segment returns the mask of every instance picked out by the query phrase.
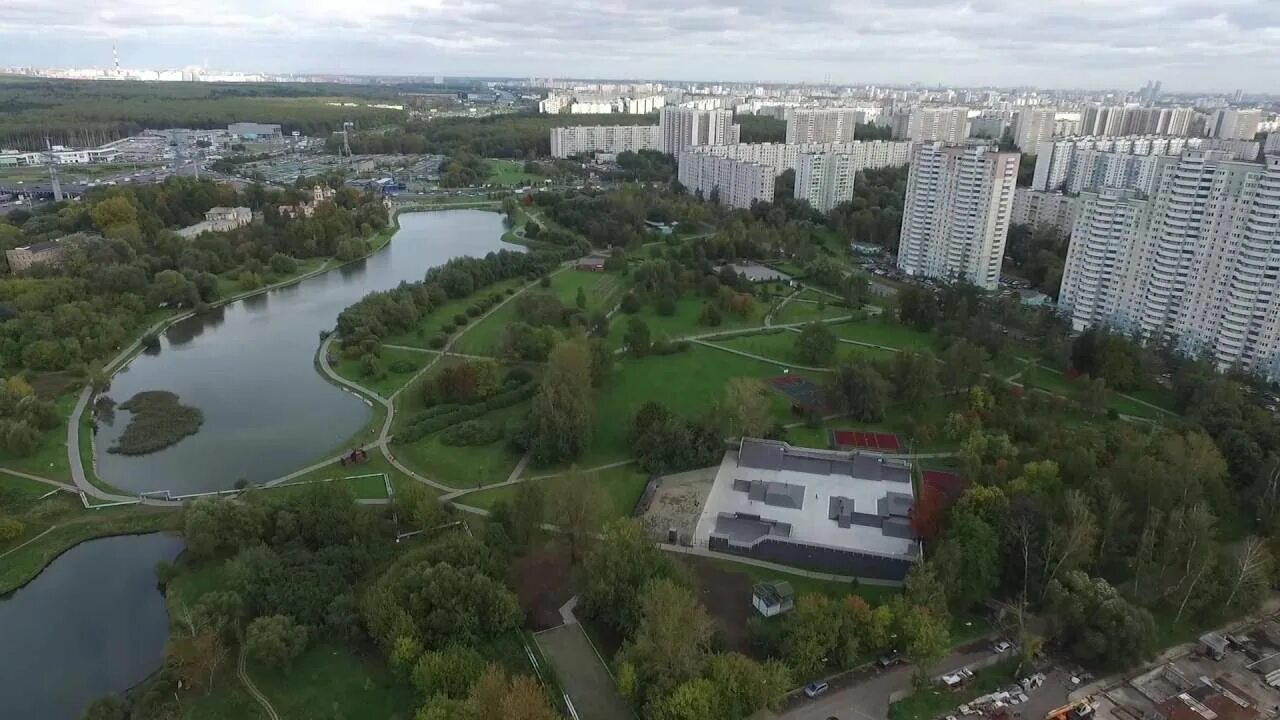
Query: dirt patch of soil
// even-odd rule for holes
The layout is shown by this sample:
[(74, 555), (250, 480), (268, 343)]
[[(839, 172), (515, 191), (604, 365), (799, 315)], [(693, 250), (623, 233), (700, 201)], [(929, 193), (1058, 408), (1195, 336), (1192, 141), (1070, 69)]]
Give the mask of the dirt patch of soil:
[(695, 556), (685, 556), (681, 559), (689, 570), (703, 604), (716, 623), (718, 632), (726, 648), (760, 659), (765, 659), (749, 645), (747, 634), (747, 621), (757, 613), (752, 605), (752, 579), (745, 574), (725, 570), (707, 559)]
[(558, 609), (574, 595), (569, 549), (567, 543), (559, 539), (552, 539), (539, 546), (531, 549), (523, 556), (514, 561), (509, 572), (510, 579), (525, 615), (526, 626), (535, 631), (560, 626), (562, 622)]

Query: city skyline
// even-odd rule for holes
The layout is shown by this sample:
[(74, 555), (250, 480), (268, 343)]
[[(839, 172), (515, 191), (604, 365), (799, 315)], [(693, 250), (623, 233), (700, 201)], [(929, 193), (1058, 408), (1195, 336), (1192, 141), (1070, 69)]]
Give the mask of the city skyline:
[(1200, 0), (1160, 0), (1017, 3), (1010, 0), (870, 0), (841, 4), (806, 2), (778, 6), (758, 0), (703, 0), (693, 3), (587, 5), (573, 0), (554, 0), (534, 8), (507, 0), (412, 3), (408, 5), (355, 5), (328, 0), (304, 4), (291, 0), (211, 0), (196, 7), (177, 7), (152, 0), (120, 0), (107, 6), (76, 0), (52, 6), (32, 0), (15, 0), (0, 7), (0, 66), (109, 67), (115, 45), (124, 67), (180, 67), (204, 64), (226, 70), (308, 74), (499, 76), (574, 76), (589, 67), (596, 76), (749, 82), (863, 83), (1074, 88), (1129, 88), (1163, 77), (1166, 92), (1232, 91), (1280, 92), (1280, 58), (1272, 50), (1280, 40), (1280, 8), (1266, 0), (1235, 0), (1211, 5)]

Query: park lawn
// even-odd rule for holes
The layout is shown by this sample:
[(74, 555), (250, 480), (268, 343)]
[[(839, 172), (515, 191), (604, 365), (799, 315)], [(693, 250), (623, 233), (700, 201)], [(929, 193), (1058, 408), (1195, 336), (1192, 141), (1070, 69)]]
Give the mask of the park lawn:
[[(337, 362), (332, 366), (335, 372), (342, 377), (358, 384), (386, 398), (411, 380), (414, 374), (424, 366), (436, 358), (436, 354), (383, 346), (380, 355), (381, 362), (384, 373), (382, 377), (373, 379), (364, 376), (360, 359), (350, 359), (340, 354), (335, 358)], [(397, 364), (406, 368), (402, 373), (392, 369)]]
[[(432, 337), (441, 332), (442, 327), (447, 323), (453, 323), (456, 315), (466, 315), (466, 310), (482, 298), (494, 293), (501, 295), (505, 298), (507, 289), (517, 290), (527, 285), (527, 280), (522, 277), (503, 280), (476, 291), (464, 298), (450, 300), (423, 317), (415, 329), (405, 333), (385, 338), (384, 344), (429, 348), (428, 344)], [(468, 323), (455, 331), (468, 328), (476, 321), (475, 317), (467, 316)]]
[(948, 414), (953, 410), (958, 409), (963, 399), (954, 396), (934, 397), (922, 405), (909, 406), (899, 403), (890, 406), (881, 420), (876, 422), (864, 422), (845, 417), (822, 420), (816, 427), (811, 428), (801, 424), (786, 429), (786, 440), (793, 445), (825, 449), (830, 449), (830, 430), (851, 430), (889, 432), (896, 434), (903, 445), (900, 452), (907, 452), (907, 444), (913, 435), (915, 422), (923, 422), (933, 425), (936, 438), (926, 443), (918, 442), (910, 449), (918, 453), (944, 452), (954, 450), (958, 444), (941, 437), (941, 427)]
[(745, 318), (727, 313), (722, 314), (722, 323), (714, 327), (699, 324), (698, 319), (707, 300), (701, 297), (685, 296), (676, 301), (675, 312), (669, 316), (659, 315), (654, 309), (652, 303), (646, 304), (641, 311), (631, 315), (621, 314), (614, 318), (607, 340), (613, 348), (622, 348), (630, 317), (639, 317), (649, 326), (651, 340), (673, 340), (685, 336), (707, 334), (734, 329), (759, 326), (766, 309), (761, 303), (757, 303), (751, 315)]
[(781, 362), (803, 364), (796, 356), (795, 345), (799, 334), (784, 330), (765, 333), (729, 337), (707, 340), (711, 344), (758, 355)]
[(570, 269), (553, 275), (551, 289), (567, 307), (576, 307), (577, 292), (580, 287), (586, 295), (588, 312), (600, 311), (606, 313), (616, 305), (624, 290), (624, 279), (615, 273), (598, 272)]
[(259, 491), (274, 497), (303, 493), (318, 483), (338, 483), (349, 487), (354, 497), (359, 500), (380, 500), (388, 498), (386, 485), (381, 474), (362, 471), (363, 465), (345, 469), (349, 474), (326, 478), (295, 480), (279, 485), (263, 488)]
[(305, 718), (340, 717), (346, 720), (384, 720), (395, 717), (411, 717), (419, 699), (414, 689), (391, 672), (385, 661), (370, 648), (358, 650), (346, 644), (317, 640), (294, 663), (289, 672), (249, 660), (247, 667), (250, 677), (283, 718)]
[[(478, 321), (470, 324), (458, 336), (451, 350), (460, 353), (478, 355), (496, 355), (498, 345), (506, 328), (517, 319), (517, 309), (518, 299), (513, 299)], [(537, 292), (536, 288), (524, 292)], [(517, 293), (517, 298), (521, 293)]]
[(225, 661), (214, 682), (213, 689), (207, 693), (188, 694), (185, 699), (181, 717), (185, 720), (268, 720), (268, 716), (260, 704), (249, 694), (237, 676), (235, 670), (235, 657), (231, 656)]
[[(488, 445), (480, 446), (449, 446), (440, 441), (443, 430), (411, 443), (389, 445), (397, 459), (410, 469), (432, 480), (458, 488), (478, 487), (505, 481), (519, 461), (519, 457), (508, 449), (505, 436)], [(496, 424), (505, 429), (523, 421), (529, 410), (529, 403), (523, 402), (513, 406), (488, 413), (477, 420), (487, 424)]]
[(935, 336), (906, 327), (893, 322), (882, 320), (860, 320), (829, 325), (838, 338), (904, 350), (917, 350), (934, 347), (936, 342)]
[[(335, 462), (294, 479), (291, 483), (295, 482), (334, 478), (341, 478), (369, 474), (386, 474), (390, 479), (394, 490), (398, 493), (405, 487), (417, 486), (434, 493), (434, 489), (410, 478), (390, 464), (381, 453), (374, 448), (369, 450), (369, 460), (356, 466), (343, 466)], [(378, 497), (385, 497), (385, 489), (379, 491)]]
[[(632, 457), (627, 435), (630, 421), (637, 409), (649, 400), (660, 403), (676, 414), (691, 419), (699, 417), (722, 397), (727, 380), (740, 376), (766, 378), (782, 374), (776, 364), (756, 360), (695, 345), (685, 351), (671, 355), (640, 358), (624, 358), (596, 392), (596, 409), (591, 442), (586, 453), (577, 462), (578, 467), (592, 467)], [(781, 421), (789, 417), (790, 405), (781, 394), (773, 394), (774, 415)]]
[(489, 173), (484, 182), (486, 184), (509, 186), (516, 185), (526, 185), (542, 181), (542, 176), (537, 174), (525, 172), (523, 161), (506, 159), (487, 159), (486, 163), (488, 167)]
[(1072, 396), (1078, 388), (1076, 384), (1069, 380), (1060, 372), (1038, 365), (1031, 365), (1021, 375), (1021, 381), (1036, 388), (1060, 395)]
[(77, 398), (79, 387), (75, 387), (54, 398), (54, 405), (60, 419), (59, 425), (42, 433), (38, 446), (30, 455), (19, 456), (0, 448), (0, 466), (52, 479), (70, 483), (71, 479), (66, 444), (66, 422), (74, 408)]
[(1172, 389), (1158, 387), (1131, 391), (1126, 393), (1132, 397), (1150, 404), (1154, 405), (1171, 413), (1177, 413), (1176, 397)]
[(32, 507), (41, 498), (53, 492), (57, 492), (57, 488), (50, 485), (0, 471), (0, 515), (13, 515), (24, 512)]
[(821, 308), (817, 303), (803, 302), (792, 300), (774, 315), (773, 323), (777, 325), (810, 322), (818, 320), (847, 316), (851, 314), (848, 308), (827, 304)]
[[(588, 480), (592, 478), (604, 487), (606, 495), (609, 501), (607, 519), (623, 518), (631, 516), (648, 480), (648, 474), (633, 463), (627, 465), (596, 471), (582, 471)], [(467, 494), (458, 498), (457, 502), (462, 505), (490, 509), (499, 501), (511, 502), (517, 491), (519, 485), (510, 485)], [(544, 477), (528, 481), (541, 483), (552, 479)], [(548, 518), (548, 522), (555, 524), (558, 518)]]
[(1014, 657), (990, 667), (975, 671), (974, 677), (957, 690), (947, 690), (934, 683), (889, 706), (888, 720), (928, 720), (946, 714), (954, 708), (979, 696), (992, 692), (1013, 681), (1018, 659)]
[(1116, 410), (1120, 414), (1157, 421), (1173, 419), (1177, 415), (1156, 407), (1152, 407), (1136, 400), (1114, 391), (1109, 391), (1107, 404), (1108, 408)]

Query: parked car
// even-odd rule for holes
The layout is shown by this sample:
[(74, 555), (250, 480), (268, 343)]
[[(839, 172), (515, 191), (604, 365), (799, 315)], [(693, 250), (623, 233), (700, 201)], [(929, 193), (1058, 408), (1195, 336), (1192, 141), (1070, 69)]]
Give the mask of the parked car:
[(812, 698), (818, 697), (826, 693), (829, 689), (829, 684), (824, 681), (817, 681), (807, 684), (804, 688), (804, 692), (807, 697)]
[(877, 666), (881, 669), (885, 669), (904, 662), (898, 650), (891, 650), (886, 653), (881, 655), (876, 662)]
[(992, 646), (992, 650), (997, 654), (1001, 654), (1011, 649), (1012, 647), (1011, 643), (1004, 641), (999, 641)]

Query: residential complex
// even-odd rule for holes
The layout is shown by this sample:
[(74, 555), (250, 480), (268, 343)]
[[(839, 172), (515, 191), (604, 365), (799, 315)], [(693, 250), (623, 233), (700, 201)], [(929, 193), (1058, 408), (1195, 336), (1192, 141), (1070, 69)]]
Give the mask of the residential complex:
[(737, 160), (769, 165), (779, 174), (789, 169), (798, 170), (801, 157), (807, 154), (822, 154), (829, 153), (854, 155), (859, 170), (905, 165), (910, 162), (912, 143), (905, 141), (855, 141), (847, 143), (742, 143), (726, 145), (704, 146), (689, 148), (692, 152), (712, 154)]
[(1049, 225), (1064, 233), (1070, 233), (1074, 225), (1080, 206), (1079, 197), (1059, 192), (1038, 191), (1031, 188), (1019, 187), (1015, 191), (1011, 223), (1034, 226), (1041, 225)]
[(658, 125), (638, 126), (620, 126), (576, 126), (553, 128), (550, 131), (551, 156), (558, 158), (565, 158), (575, 155), (600, 152), (611, 153), (645, 150), (658, 150), (660, 137)]
[(1280, 268), (1280, 158), (1267, 158), (1265, 163), (1233, 161), (1227, 151), (1190, 149), (1177, 158), (1163, 158), (1158, 181), (1150, 200), (1118, 191), (1105, 191), (1097, 196), (1083, 195), (1064, 274), (1060, 304), (1076, 329), (1102, 323), (1147, 337), (1174, 339), (1182, 352), (1207, 354), (1219, 367), (1240, 366), (1274, 377), (1280, 374)]
[(700, 193), (707, 198), (716, 197), (720, 203), (731, 207), (749, 209), (755, 201), (773, 202), (774, 196), (774, 184), (778, 173), (774, 166), (729, 158), (690, 149), (679, 154), (678, 180), (692, 193)]
[(697, 522), (692, 542), (709, 550), (844, 575), (900, 581), (922, 554), (909, 520), (915, 501), (909, 463), (866, 452), (842, 452), (796, 447), (780, 441), (743, 438), (738, 448), (725, 454)]
[(1200, 147), (1205, 141), (1199, 138), (1136, 135), (1117, 137), (1081, 136), (1056, 140), (1042, 147), (1037, 156), (1032, 188), (1043, 191), (1061, 190), (1073, 194), (1102, 187), (1135, 189), (1149, 193), (1155, 179), (1154, 170), (1156, 157), (1180, 154), (1187, 147)]
[(852, 142), (855, 136), (854, 131), (859, 115), (858, 110), (851, 108), (796, 108), (788, 111), (786, 115), (786, 143), (845, 143)]
[(1215, 111), (1210, 117), (1206, 124), (1206, 133), (1209, 137), (1227, 140), (1252, 140), (1258, 131), (1258, 126), (1262, 119), (1262, 111), (1257, 109), (1242, 109), (1228, 108)]
[(859, 169), (854, 155), (839, 153), (802, 154), (795, 176), (794, 198), (807, 201), (814, 209), (825, 213), (841, 202), (849, 201), (852, 197), (855, 177)]
[(930, 107), (918, 105), (900, 110), (893, 117), (891, 123), (894, 137), (907, 139), (918, 142), (932, 142), (959, 143), (965, 140), (968, 135), (968, 109), (964, 107)]
[[(1055, 126), (1056, 110), (1052, 108), (1029, 108), (1018, 111), (1014, 117), (1013, 134), (1014, 142), (1023, 154), (1036, 155), (1041, 143), (1047, 143), (1053, 137)], [(1001, 135), (992, 135), (998, 139)]]
[(903, 216), (897, 264), (906, 274), (948, 280), (960, 278), (985, 289), (996, 290), (1011, 215), (1020, 157), (1018, 152), (1000, 152), (995, 146), (980, 144), (949, 146), (943, 143), (930, 143), (917, 148), (910, 167)]
[(663, 152), (677, 156), (686, 149), (693, 146), (737, 144), (740, 140), (740, 127), (733, 123), (733, 111), (720, 109), (701, 109), (680, 106), (676, 107), (668, 106), (663, 108), (659, 115), (659, 149)]

